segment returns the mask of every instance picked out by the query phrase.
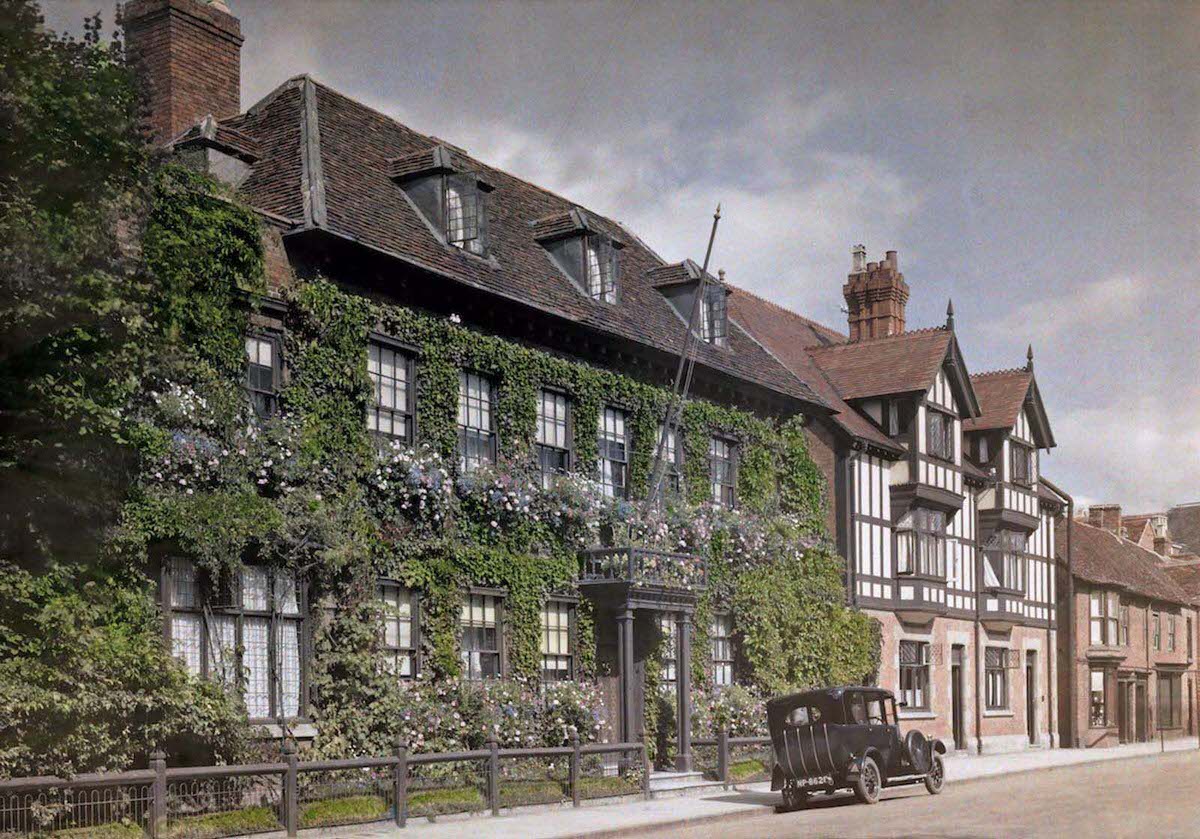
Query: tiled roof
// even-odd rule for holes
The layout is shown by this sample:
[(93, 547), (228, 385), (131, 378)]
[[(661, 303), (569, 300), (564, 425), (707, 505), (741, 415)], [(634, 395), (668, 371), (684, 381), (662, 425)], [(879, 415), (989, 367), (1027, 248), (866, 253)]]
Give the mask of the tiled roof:
[(1171, 564), (1164, 567), (1166, 571), (1173, 581), (1190, 599), (1193, 604), (1200, 605), (1200, 556), (1183, 564)]
[[(225, 122), (259, 141), (263, 155), (241, 187), (246, 198), (257, 207), (296, 221), (299, 226), (320, 228), (378, 250), (433, 273), (536, 308), (611, 335), (675, 354), (682, 351), (685, 330), (669, 301), (653, 288), (646, 274), (663, 266), (662, 259), (614, 221), (589, 212), (588, 223), (622, 246), (620, 303), (605, 304), (580, 293), (573, 282), (556, 269), (535, 237), (535, 222), (566, 214), (576, 205), (553, 193), (455, 151), (456, 160), (495, 189), (488, 194), (489, 256), (484, 260), (440, 241), (390, 177), (399, 169), (418, 164), (440, 142), (303, 76), (287, 82), (244, 114)], [(740, 329), (731, 327), (727, 349), (700, 343), (697, 364), (754, 383), (817, 406), (823, 406), (820, 397)]]
[(950, 349), (954, 333), (939, 327), (848, 343), (810, 348), (811, 355), (844, 399), (848, 400), (927, 390), (932, 384)]
[(845, 336), (742, 289), (737, 289), (729, 298), (728, 309), (731, 317), (759, 341), (826, 402), (838, 411), (831, 417), (847, 434), (876, 446), (898, 452), (902, 450), (873, 424), (843, 401), (837, 390), (813, 360), (807, 348), (813, 345), (845, 342)]
[(972, 374), (970, 378), (980, 403), (982, 415), (964, 422), (964, 430), (969, 431), (1012, 427), (1016, 422), (1029, 390), (1033, 375), (1032, 371), (1019, 369)]
[(253, 162), (261, 156), (261, 150), (257, 141), (252, 137), (222, 122), (218, 123), (209, 115), (174, 140), (170, 145), (177, 148), (192, 145), (207, 145), (225, 152), (248, 162)]
[(1168, 512), (1168, 533), (1171, 540), (1183, 545), (1190, 551), (1194, 553), (1200, 553), (1200, 502), (1193, 502), (1172, 507)]
[(1139, 542), (1146, 528), (1149, 524), (1153, 514), (1145, 514), (1141, 515), (1136, 515), (1122, 516), (1122, 524), (1127, 538), (1135, 542)]
[[(1162, 566), (1158, 555), (1108, 531), (1076, 520), (1072, 534), (1073, 564), (1074, 575), (1083, 580), (1101, 585), (1119, 587), (1150, 598), (1177, 604), (1188, 604), (1191, 599)], [(1059, 518), (1056, 525), (1056, 551), (1060, 561), (1066, 563), (1066, 518)]]

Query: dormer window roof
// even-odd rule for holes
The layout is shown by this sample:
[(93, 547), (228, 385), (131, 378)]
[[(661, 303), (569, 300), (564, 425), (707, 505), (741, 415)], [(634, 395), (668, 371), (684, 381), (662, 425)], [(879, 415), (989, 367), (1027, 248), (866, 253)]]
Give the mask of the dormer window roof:
[[(665, 296), (684, 322), (689, 322), (702, 275), (701, 268), (691, 259), (653, 269), (647, 274), (651, 284)], [(723, 271), (719, 279), (708, 275), (705, 279), (703, 296), (699, 302), (697, 333), (704, 341), (715, 346), (724, 347), (728, 345), (728, 319), (726, 299), (731, 290), (724, 283)]]
[(485, 256), (488, 250), (486, 196), (494, 188), (468, 168), (466, 158), (441, 144), (430, 149), (389, 160), (387, 173), (401, 188), (436, 235), (448, 244), (479, 256)]
[(584, 293), (596, 301), (612, 304), (617, 302), (619, 270), (619, 252), (624, 246), (599, 229), (582, 208), (573, 208), (569, 211), (532, 221), (535, 238), (546, 250), (560, 270)]

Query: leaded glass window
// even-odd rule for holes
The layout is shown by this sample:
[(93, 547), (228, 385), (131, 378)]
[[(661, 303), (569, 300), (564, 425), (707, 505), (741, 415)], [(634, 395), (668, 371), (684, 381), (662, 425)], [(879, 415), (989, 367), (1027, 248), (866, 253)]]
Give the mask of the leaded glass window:
[(930, 645), (926, 642), (907, 640), (901, 640), (899, 644), (899, 660), (900, 698), (910, 710), (928, 710), (930, 701), (929, 691), (930, 679)]
[(418, 624), (417, 619), (417, 599), (414, 592), (396, 583), (380, 583), (379, 595), (383, 610), (383, 637), (384, 669), (400, 679), (411, 679), (417, 675)]
[(954, 430), (955, 426), (954, 417), (949, 414), (935, 409), (930, 406), (926, 406), (926, 444), (927, 452), (930, 456), (943, 460), (954, 461)]
[(570, 458), (568, 421), (569, 403), (566, 396), (558, 392), (544, 389), (539, 391), (536, 438), (540, 477), (543, 489), (550, 489), (556, 476), (568, 472)]
[(368, 372), (373, 388), (373, 398), (367, 412), (367, 429), (382, 436), (403, 441), (413, 440), (411, 417), (412, 409), (410, 386), (411, 360), (405, 353), (383, 343), (372, 341), (368, 346)]
[(715, 686), (724, 686), (733, 684), (733, 655), (732, 632), (732, 616), (727, 613), (718, 613), (713, 616), (710, 632), (710, 637), (712, 652), (713, 682)]
[(458, 421), (460, 441), (459, 464), (461, 472), (469, 473), (486, 464), (493, 464), (495, 460), (495, 436), (492, 417), (492, 383), (488, 378), (472, 372), (460, 371), (460, 381)]
[(1009, 689), (1007, 664), (1009, 651), (1005, 648), (993, 647), (985, 647), (985, 693), (987, 710), (1007, 710), (1009, 706)]
[(701, 300), (701, 336), (706, 342), (719, 346), (726, 346), (728, 342), (728, 323), (726, 297), (726, 289), (723, 284), (707, 283), (705, 289), (705, 293)]
[(541, 658), (542, 681), (547, 682), (570, 680), (573, 674), (572, 626), (574, 609), (573, 604), (565, 601), (551, 600), (543, 605), (541, 612)]
[(446, 177), (445, 188), (445, 213), (447, 242), (477, 255), (483, 255), (486, 249), (484, 232), (486, 224), (483, 194), (474, 178), (468, 175), (454, 175)]
[(605, 237), (594, 235), (588, 235), (585, 240), (585, 264), (586, 286), (589, 296), (598, 301), (608, 303), (616, 303), (617, 256), (611, 241)]
[(606, 407), (601, 410), (599, 421), (599, 456), (598, 470), (604, 496), (612, 498), (624, 498), (627, 493), (628, 446), (626, 427), (626, 415), (624, 411), (610, 407)]
[(470, 593), (464, 596), (460, 620), (462, 669), (464, 677), (471, 680), (498, 678), (501, 674), (500, 597), (488, 594)]

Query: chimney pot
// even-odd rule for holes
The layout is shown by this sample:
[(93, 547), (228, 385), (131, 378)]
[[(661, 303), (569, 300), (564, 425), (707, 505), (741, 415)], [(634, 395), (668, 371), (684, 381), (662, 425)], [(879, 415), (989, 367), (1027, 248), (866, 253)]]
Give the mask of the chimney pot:
[(886, 263), (894, 270), (898, 270), (897, 252), (894, 250), (886, 251)]
[(1122, 526), (1121, 505), (1108, 503), (1110, 504), (1093, 504), (1088, 509), (1088, 524), (1106, 530), (1118, 536), (1122, 535), (1123, 528)]
[(852, 273), (857, 274), (861, 273), (865, 270), (866, 250), (864, 244), (857, 244), (852, 249)]

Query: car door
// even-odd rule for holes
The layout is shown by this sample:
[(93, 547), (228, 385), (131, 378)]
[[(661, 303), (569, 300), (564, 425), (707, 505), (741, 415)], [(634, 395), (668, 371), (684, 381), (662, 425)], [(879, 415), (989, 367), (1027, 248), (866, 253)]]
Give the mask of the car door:
[(880, 769), (886, 773), (890, 772), (892, 762), (897, 753), (893, 742), (894, 734), (893, 729), (889, 722), (884, 695), (875, 693), (866, 693), (864, 697), (864, 701), (868, 727), (868, 741), (870, 745), (879, 751), (883, 759)]

